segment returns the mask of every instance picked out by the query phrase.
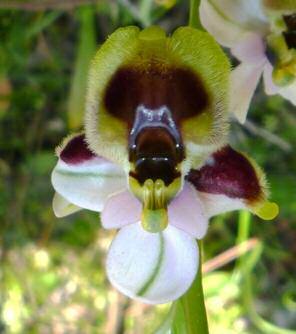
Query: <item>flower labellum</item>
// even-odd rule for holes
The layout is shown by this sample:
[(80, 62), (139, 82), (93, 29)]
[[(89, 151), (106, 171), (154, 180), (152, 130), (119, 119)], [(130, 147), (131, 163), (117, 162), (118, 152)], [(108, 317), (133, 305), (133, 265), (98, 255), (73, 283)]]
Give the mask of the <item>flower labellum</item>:
[[(200, 146), (207, 152), (215, 143), (215, 137), (224, 137), (224, 130), (226, 126), (227, 96), (225, 88), (228, 84), (229, 65), (227, 59), (207, 34), (188, 28), (180, 28), (171, 37), (167, 37), (161, 28), (153, 26), (142, 31), (134, 27), (117, 30), (99, 51), (91, 70), (90, 88), (87, 100), (86, 136), (92, 150), (99, 152), (115, 162), (122, 163), (129, 174), (129, 189), (142, 203), (141, 223), (144, 229), (150, 232), (160, 232), (168, 226), (167, 206), (181, 189), (185, 171), (189, 166), (184, 146), (188, 144)], [(202, 43), (218, 52), (210, 64), (205, 65), (207, 48), (197, 51), (191, 47), (194, 42), (197, 46)], [(111, 45), (118, 48), (114, 56), (110, 53), (108, 58), (114, 67), (113, 73), (107, 72), (101, 60)], [(121, 144), (114, 152), (103, 152), (110, 142)], [(203, 137), (191, 127), (191, 122), (196, 122), (203, 133)], [(204, 59), (198, 63), (196, 58), (200, 53)], [(215, 75), (215, 80), (208, 80)], [(118, 53), (119, 45), (122, 51)], [(220, 72), (221, 78), (217, 79)]]
[(52, 174), (52, 182), (56, 192), (53, 203), (55, 213), (59, 218), (84, 208), (100, 212), (102, 225), (105, 229), (120, 229), (110, 247), (107, 257), (107, 272), (110, 282), (127, 296), (152, 304), (166, 303), (176, 299), (185, 293), (192, 283), (197, 273), (199, 256), (196, 240), (205, 237), (210, 216), (231, 210), (245, 208), (266, 219), (272, 219), (277, 213), (277, 206), (267, 201), (267, 191), (263, 174), (257, 165), (245, 156), (229, 147), (226, 143), (228, 129), (227, 122), (229, 107), (228, 95), (230, 68), (227, 58), (213, 39), (206, 33), (190, 28), (179, 28), (169, 38), (160, 27), (151, 27), (140, 31), (136, 26), (117, 29), (101, 47), (97, 53), (91, 66), (86, 104), (85, 132), (67, 138), (57, 150), (58, 162)]

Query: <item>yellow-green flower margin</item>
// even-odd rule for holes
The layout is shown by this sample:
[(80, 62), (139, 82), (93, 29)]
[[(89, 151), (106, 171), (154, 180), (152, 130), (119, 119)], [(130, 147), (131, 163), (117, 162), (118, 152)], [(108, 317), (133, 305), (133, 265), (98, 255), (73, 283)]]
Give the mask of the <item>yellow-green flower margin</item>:
[(130, 26), (116, 30), (99, 49), (92, 63), (89, 76), (88, 91), (86, 102), (86, 136), (92, 150), (101, 155), (128, 168), (127, 142), (128, 138), (127, 127), (125, 123), (109, 114), (104, 109), (102, 98), (108, 83), (117, 69), (125, 65), (140, 64), (150, 59), (151, 55), (160, 62), (174, 66), (190, 68), (203, 82), (210, 98), (209, 107), (203, 113), (184, 122), (181, 130), (184, 142), (187, 149), (194, 144), (201, 145), (210, 152), (223, 144), (227, 129), (230, 62), (220, 47), (209, 34), (189, 27), (180, 27), (168, 38), (160, 27), (151, 27), (141, 31), (138, 27)]
[(273, 202), (268, 201), (268, 197), (270, 196), (269, 189), (265, 174), (263, 171), (255, 161), (247, 155), (241, 152), (240, 152), (250, 163), (254, 169), (255, 173), (256, 173), (257, 179), (260, 185), (261, 193), (258, 198), (255, 199), (255, 201), (245, 201), (246, 206), (255, 214), (264, 220), (272, 220), (277, 216), (279, 212), (279, 208), (277, 204)]

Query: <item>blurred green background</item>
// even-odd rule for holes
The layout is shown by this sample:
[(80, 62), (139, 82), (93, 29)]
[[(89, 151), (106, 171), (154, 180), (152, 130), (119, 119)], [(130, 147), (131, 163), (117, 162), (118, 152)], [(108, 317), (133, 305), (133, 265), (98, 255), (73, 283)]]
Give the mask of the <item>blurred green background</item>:
[[(104, 265), (105, 254), (113, 234), (102, 229), (97, 213), (83, 211), (63, 219), (54, 218), (51, 206), (53, 191), (50, 181), (50, 174), (55, 164), (54, 149), (68, 133), (81, 130), (87, 70), (89, 62), (95, 51), (108, 35), (118, 27), (133, 24), (143, 27), (152, 24), (160, 24), (168, 33), (181, 25), (186, 25), (188, 20), (188, 2), (169, 0), (116, 1), (66, 0), (0, 1), (0, 252), (1, 259), (0, 278), (0, 333), (153, 333), (167, 315), (169, 304), (154, 308), (128, 300), (111, 288), (106, 279)], [(253, 101), (248, 120), (243, 126), (233, 121), (230, 141), (234, 147), (247, 153), (265, 169), (272, 193), (272, 199), (280, 205), (280, 214), (274, 221), (265, 222), (244, 212), (236, 212), (214, 218), (204, 242), (204, 261), (213, 259), (242, 241), (246, 241), (252, 250), (241, 255), (237, 249), (231, 250), (236, 261), (225, 263), (219, 256), (213, 269), (209, 266), (203, 278), (211, 334), (292, 333), (296, 326), (296, 168), (296, 108), (278, 96), (266, 97), (260, 84)], [(291, 330), (285, 333), (284, 327)]]

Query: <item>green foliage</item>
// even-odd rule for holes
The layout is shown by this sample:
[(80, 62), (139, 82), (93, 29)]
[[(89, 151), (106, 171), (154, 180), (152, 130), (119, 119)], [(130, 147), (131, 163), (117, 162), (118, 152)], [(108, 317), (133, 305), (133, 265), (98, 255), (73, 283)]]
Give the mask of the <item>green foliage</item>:
[(89, 68), (90, 62), (94, 55), (96, 49), (95, 26), (95, 14), (91, 7), (82, 7), (78, 12), (78, 17), (81, 25), (80, 29), (76, 60), (68, 104), (68, 118), (69, 128), (74, 131), (80, 128), (83, 122), (85, 101), (87, 82)]

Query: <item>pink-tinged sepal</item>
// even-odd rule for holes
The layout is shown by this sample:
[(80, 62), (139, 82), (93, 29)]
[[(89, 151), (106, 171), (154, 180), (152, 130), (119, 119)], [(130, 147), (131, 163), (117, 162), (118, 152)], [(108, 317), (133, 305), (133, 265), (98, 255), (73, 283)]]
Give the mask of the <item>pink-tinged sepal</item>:
[(265, 62), (261, 60), (260, 62), (256, 64), (244, 62), (237, 66), (231, 73), (230, 96), (230, 109), (231, 113), (235, 116), (240, 123), (244, 123), (246, 119), (247, 114), (251, 101), (260, 78), (263, 71)]
[(57, 154), (59, 158), (58, 162), (52, 173), (52, 184), (57, 193), (70, 203), (79, 207), (97, 211), (101, 211), (106, 200), (111, 195), (126, 188), (126, 175), (120, 167), (97, 155), (90, 151), (86, 143), (84, 134), (78, 134), (67, 138), (57, 150)]
[(261, 35), (251, 32), (246, 32), (242, 37), (240, 41), (231, 48), (231, 52), (236, 58), (242, 62), (246, 62), (257, 65), (263, 61), (266, 61), (265, 51), (266, 47), (265, 43)]
[(204, 204), (205, 212), (209, 217), (223, 212), (244, 208), (248, 209), (264, 219), (272, 219), (278, 214), (278, 208), (276, 204), (267, 201), (268, 194), (265, 176), (259, 167), (250, 159), (245, 155), (234, 150), (230, 146), (226, 146), (213, 154), (199, 170), (191, 170), (187, 177), (188, 181), (193, 184)]
[[(176, 197), (172, 200), (168, 206), (168, 216), (169, 224), (187, 233), (193, 237), (199, 239), (203, 238), (206, 233), (208, 226), (208, 218), (204, 212), (204, 207), (202, 202), (193, 187), (185, 181), (183, 188)], [(109, 229), (117, 229), (133, 223), (138, 222), (141, 218), (142, 205), (140, 202), (130, 191), (127, 190), (109, 197), (101, 214), (101, 221), (104, 228)]]
[(231, 53), (242, 63), (232, 70), (231, 75), (230, 100), (230, 112), (238, 119), (240, 123), (244, 123), (251, 101), (267, 60), (265, 54), (265, 44), (261, 36), (252, 32), (247, 32), (241, 37), (240, 41), (231, 48)]
[(123, 226), (138, 222), (140, 218), (141, 214), (142, 207), (140, 202), (130, 191), (126, 190), (124, 191), (109, 197), (104, 206), (103, 210), (101, 214), (101, 218), (102, 226), (107, 229), (118, 229), (123, 227)]

